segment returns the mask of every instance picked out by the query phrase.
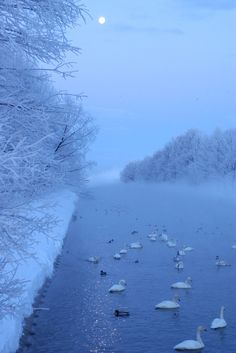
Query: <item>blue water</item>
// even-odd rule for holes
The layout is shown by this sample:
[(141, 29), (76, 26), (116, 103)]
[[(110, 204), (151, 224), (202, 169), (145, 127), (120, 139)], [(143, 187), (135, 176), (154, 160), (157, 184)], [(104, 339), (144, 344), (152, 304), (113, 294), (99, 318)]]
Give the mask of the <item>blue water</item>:
[[(205, 346), (204, 353), (236, 353), (236, 250), (230, 248), (236, 238), (236, 202), (231, 195), (212, 191), (180, 187), (111, 185), (91, 189), (92, 198), (79, 200), (77, 214), (77, 220), (71, 224), (60, 261), (42, 306), (50, 307), (50, 311), (42, 311), (34, 321), (35, 335), (30, 338), (32, 346), (23, 350), (28, 353), (86, 353), (90, 352), (103, 353), (168, 353), (173, 352), (173, 346), (185, 339), (194, 339), (197, 325), (204, 325), (209, 330), (202, 335)], [(146, 235), (157, 226), (160, 230), (165, 226), (168, 233), (178, 240), (179, 247), (184, 244), (194, 246), (194, 251), (186, 255), (184, 259), (185, 268), (181, 273), (175, 269), (173, 260), (176, 250), (168, 248), (162, 241), (150, 242)], [(162, 311), (154, 310), (154, 305), (165, 299), (172, 299), (175, 291), (169, 288), (171, 284), (179, 280), (185, 280), (188, 275), (193, 278), (193, 288), (188, 291), (179, 291), (181, 308), (176, 311)], [(225, 316), (228, 326), (224, 330), (212, 331), (209, 327), (212, 320), (219, 315), (220, 305), (226, 306)], [(142, 250), (130, 250), (120, 261), (114, 260), (112, 256), (130, 242), (140, 240), (144, 246)], [(123, 278), (127, 281), (126, 291), (119, 294), (108, 294), (109, 287)], [(215, 265), (216, 254), (230, 262), (233, 266), (218, 269)], [(127, 318), (118, 318), (113, 316), (113, 310), (123, 308), (129, 310), (131, 315)], [(86, 262), (85, 258), (101, 255), (101, 262), (96, 265)], [(101, 278), (99, 274), (101, 269), (108, 272), (107, 277)], [(139, 234), (131, 235), (132, 230), (137, 230)], [(114, 242), (110, 244), (106, 242), (113, 238)], [(138, 258), (139, 263), (133, 263)]]

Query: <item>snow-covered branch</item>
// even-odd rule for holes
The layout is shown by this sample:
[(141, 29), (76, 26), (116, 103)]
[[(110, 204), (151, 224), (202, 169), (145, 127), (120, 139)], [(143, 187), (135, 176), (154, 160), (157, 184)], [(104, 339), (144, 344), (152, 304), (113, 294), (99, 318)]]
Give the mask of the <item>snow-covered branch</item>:
[(86, 21), (86, 19), (89, 15), (87, 9), (80, 1), (68, 0), (43, 0), (39, 1), (31, 0), (2, 0), (0, 3), (0, 41), (1, 47), (5, 47), (14, 51), (20, 50), (25, 53), (31, 58), (45, 62), (62, 62), (67, 51), (79, 53), (79, 49), (73, 46), (68, 39), (65, 33), (66, 29), (76, 24), (78, 20)]

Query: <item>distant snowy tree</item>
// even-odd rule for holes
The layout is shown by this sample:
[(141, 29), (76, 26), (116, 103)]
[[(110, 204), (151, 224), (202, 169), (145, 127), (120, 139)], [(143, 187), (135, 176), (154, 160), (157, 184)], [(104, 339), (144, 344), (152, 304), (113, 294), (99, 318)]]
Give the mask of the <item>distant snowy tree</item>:
[(129, 163), (124, 169), (121, 174), (121, 180), (125, 182), (132, 181), (170, 182), (183, 180), (193, 183), (198, 183), (210, 180), (214, 180), (222, 178), (227, 178), (234, 181), (236, 176), (236, 130), (234, 129), (224, 131), (216, 130), (212, 136), (207, 136), (197, 130), (188, 130), (184, 135), (176, 137), (161, 150), (157, 152), (152, 156), (146, 158), (142, 161)]
[(138, 168), (138, 162), (132, 162), (128, 164), (121, 173), (121, 180), (125, 182), (131, 182), (135, 181), (137, 176), (136, 173), (136, 165)]

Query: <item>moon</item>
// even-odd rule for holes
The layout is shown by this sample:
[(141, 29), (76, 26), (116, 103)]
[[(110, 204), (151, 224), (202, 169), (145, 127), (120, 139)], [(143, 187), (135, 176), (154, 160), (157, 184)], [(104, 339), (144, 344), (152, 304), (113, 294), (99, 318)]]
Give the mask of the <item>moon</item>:
[(99, 24), (103, 25), (104, 23), (105, 25), (106, 20), (107, 19), (103, 16), (100, 16), (98, 19)]

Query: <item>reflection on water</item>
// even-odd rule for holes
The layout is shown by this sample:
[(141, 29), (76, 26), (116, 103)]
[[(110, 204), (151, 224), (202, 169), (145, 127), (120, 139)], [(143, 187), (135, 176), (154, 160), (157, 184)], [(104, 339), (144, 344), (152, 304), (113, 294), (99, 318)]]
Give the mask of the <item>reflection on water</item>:
[[(43, 306), (48, 306), (50, 311), (40, 312), (39, 317), (34, 319), (34, 326), (35, 335), (28, 339), (32, 345), (23, 351), (29, 353), (72, 353), (77, 352), (115, 353), (172, 352), (174, 345), (185, 339), (194, 339), (196, 328), (200, 324), (208, 328), (212, 320), (219, 315), (220, 305), (226, 305), (225, 317), (229, 325), (226, 329), (218, 331), (209, 330), (203, 334), (203, 340), (206, 346), (204, 353), (235, 353), (236, 349), (236, 301), (236, 251), (230, 247), (236, 238), (235, 201), (223, 194), (207, 194), (198, 190), (171, 187), (110, 185), (93, 189), (94, 200), (80, 200), (77, 221), (72, 222), (59, 267), (49, 288)], [(184, 244), (194, 247), (194, 251), (184, 255), (184, 269), (181, 273), (175, 269), (173, 259), (177, 249), (167, 247), (163, 241), (152, 242), (146, 236), (157, 226), (161, 232), (164, 226), (177, 242), (177, 247), (181, 248)], [(184, 280), (189, 276), (193, 277), (192, 290), (178, 290), (181, 300), (179, 310), (173, 311), (154, 310), (155, 304), (166, 299), (172, 299), (176, 291), (170, 288), (171, 283)], [(113, 259), (113, 255), (133, 241), (140, 241), (144, 245), (143, 249), (131, 250), (118, 261)], [(112, 284), (118, 283), (121, 278), (127, 281), (127, 289), (119, 294), (110, 294), (108, 290)], [(215, 263), (216, 254), (225, 259), (233, 265), (226, 268), (216, 268)], [(131, 315), (127, 318), (115, 317), (113, 313), (115, 309), (128, 309)], [(101, 263), (91, 264), (84, 260), (90, 256), (102, 256)], [(102, 269), (109, 274), (104, 277), (99, 276)], [(114, 242), (108, 243), (111, 238)]]

